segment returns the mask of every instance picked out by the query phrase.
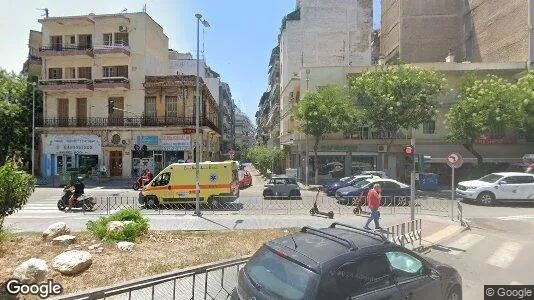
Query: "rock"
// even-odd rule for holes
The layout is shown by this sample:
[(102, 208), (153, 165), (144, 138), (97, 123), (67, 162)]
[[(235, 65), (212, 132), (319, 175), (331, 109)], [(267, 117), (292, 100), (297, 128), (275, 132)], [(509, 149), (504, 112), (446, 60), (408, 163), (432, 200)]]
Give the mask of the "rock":
[[(52, 244), (55, 245), (69, 245), (75, 243), (76, 237), (71, 235), (62, 235), (58, 237), (57, 237), (52, 240)], [(75, 247), (76, 249), (76, 246)]]
[(133, 250), (133, 248), (135, 244), (130, 242), (120, 241), (122, 242), (118, 242), (117, 245), (118, 249), (124, 251), (129, 251)]
[(107, 225), (107, 230), (110, 232), (116, 232), (121, 231), (124, 227), (125, 225), (135, 223), (132, 221), (110, 221)]
[(98, 248), (93, 251), (96, 253), (102, 253), (104, 249), (102, 248)]
[(65, 222), (57, 222), (53, 224), (52, 224), (44, 231), (42, 235), (43, 239), (49, 238), (53, 239), (54, 238), (62, 235), (66, 235), (70, 233), (70, 229)]
[(98, 248), (100, 248), (104, 245), (101, 243), (97, 243), (99, 244), (94, 244), (88, 247), (89, 250), (94, 250)]
[(90, 253), (86, 251), (76, 250), (70, 250), (62, 253), (55, 257), (52, 264), (52, 267), (60, 272), (65, 275), (72, 275), (77, 274), (87, 269), (92, 263), (92, 257)]
[(20, 264), (13, 272), (13, 277), (18, 279), (22, 282), (27, 283), (38, 283), (43, 281), (48, 273), (49, 269), (45, 261), (41, 259), (32, 258)]

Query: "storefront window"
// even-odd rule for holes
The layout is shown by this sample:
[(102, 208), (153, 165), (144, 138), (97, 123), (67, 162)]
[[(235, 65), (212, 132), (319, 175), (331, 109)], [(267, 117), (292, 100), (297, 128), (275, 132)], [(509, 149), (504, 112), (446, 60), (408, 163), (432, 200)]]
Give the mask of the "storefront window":
[[(319, 176), (326, 179), (337, 179), (341, 178), (345, 176), (345, 155), (333, 156), (323, 156), (319, 155), (318, 158), (319, 164), (318, 162), (319, 168)], [(314, 156), (310, 154), (309, 158), (310, 168), (309, 167), (310, 172), (309, 176), (315, 176), (315, 171)]]
[(363, 171), (371, 171), (376, 170), (376, 157), (374, 156), (359, 156), (353, 155), (351, 159), (351, 174), (357, 174)]

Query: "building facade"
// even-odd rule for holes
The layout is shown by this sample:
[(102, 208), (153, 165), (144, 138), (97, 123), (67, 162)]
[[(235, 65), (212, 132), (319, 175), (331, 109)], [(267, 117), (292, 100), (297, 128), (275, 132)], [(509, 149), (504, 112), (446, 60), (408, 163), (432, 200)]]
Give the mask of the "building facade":
[(219, 105), (221, 113), (220, 120), (220, 127), (222, 135), (221, 150), (221, 154), (225, 159), (228, 154), (230, 149), (235, 149), (236, 129), (235, 127), (236, 121), (235, 107), (231, 92), (230, 87), (227, 83), (221, 82), (219, 89)]
[(252, 148), (255, 144), (255, 130), (253, 125), (249, 117), (244, 114), (238, 107), (234, 107), (235, 113), (235, 135), (236, 143), (239, 143), (243, 145), (245, 149)]
[[(37, 118), (39, 174), (44, 177), (52, 177), (69, 170), (88, 172), (104, 168), (111, 177), (129, 177), (137, 174), (140, 168), (148, 168), (157, 173), (166, 163), (182, 159), (193, 160), (193, 148), (191, 136), (194, 123), (189, 114), (194, 110), (190, 101), (194, 94), (191, 90), (190, 78), (171, 78), (152, 77), (169, 74), (168, 39), (160, 25), (144, 12), (47, 18), (39, 20), (42, 25), (39, 42), (30, 43), (30, 50), (40, 44), (38, 55), (41, 61), (39, 88), (43, 93), (43, 115)], [(201, 120), (206, 132), (205, 137), (204, 157), (217, 156), (210, 145), (217, 144), (218, 117), (212, 115), (219, 112), (209, 92), (204, 92), (205, 106)], [(176, 91), (186, 90), (186, 97)], [(206, 85), (202, 82), (203, 90), (207, 91)]]

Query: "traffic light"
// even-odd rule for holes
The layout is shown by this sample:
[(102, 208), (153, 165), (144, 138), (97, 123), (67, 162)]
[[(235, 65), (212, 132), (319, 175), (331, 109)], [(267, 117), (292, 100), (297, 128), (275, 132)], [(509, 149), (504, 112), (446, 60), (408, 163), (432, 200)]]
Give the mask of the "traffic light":
[(414, 156), (414, 147), (411, 145), (407, 146), (406, 145), (403, 149), (403, 151), (405, 162), (405, 167), (409, 170), (413, 170)]
[(420, 174), (424, 173), (424, 167), (425, 163), (429, 162), (431, 160), (431, 156), (426, 155), (422, 154), (419, 154), (418, 157), (419, 165), (419, 172)]
[(112, 113), (114, 110), (114, 100), (109, 100), (108, 105), (108, 113), (111, 114), (112, 114)]

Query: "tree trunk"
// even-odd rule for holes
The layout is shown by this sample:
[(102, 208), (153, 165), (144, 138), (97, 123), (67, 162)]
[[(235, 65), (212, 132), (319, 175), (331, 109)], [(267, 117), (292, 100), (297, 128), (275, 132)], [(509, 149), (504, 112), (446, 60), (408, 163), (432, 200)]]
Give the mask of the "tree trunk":
[(315, 185), (318, 185), (319, 177), (319, 171), (318, 152), (318, 147), (320, 139), (316, 137), (315, 143), (313, 149), (314, 147), (314, 156), (315, 174), (315, 180), (314, 178)]
[[(391, 146), (394, 140), (395, 139), (392, 139), (388, 141), (386, 145), (386, 150), (384, 154), (383, 155), (384, 158), (382, 162), (382, 171), (386, 172), (386, 171), (388, 168), (389, 157), (390, 151)], [(388, 176), (391, 176), (391, 174), (388, 174)]]
[(483, 162), (483, 158), (481, 154), (477, 152), (474, 148), (474, 146), (473, 142), (463, 143), (464, 148), (466, 149), (477, 158), (477, 164), (479, 167), (482, 166)]

